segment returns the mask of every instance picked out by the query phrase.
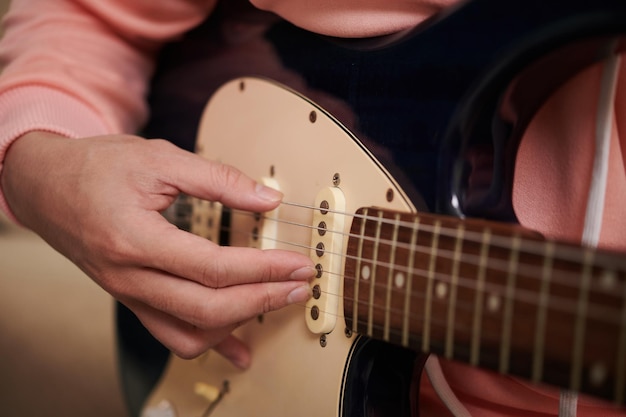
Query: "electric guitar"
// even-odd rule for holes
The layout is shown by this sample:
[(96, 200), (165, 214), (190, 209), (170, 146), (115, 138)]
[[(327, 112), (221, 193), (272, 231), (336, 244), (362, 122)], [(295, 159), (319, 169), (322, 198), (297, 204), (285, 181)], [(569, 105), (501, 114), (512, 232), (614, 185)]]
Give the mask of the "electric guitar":
[[(333, 40), (281, 36), (296, 29), (280, 24), (265, 34), (278, 49), (288, 42), (301, 42), (304, 55), (323, 43), (331, 58), (341, 53), (340, 66), (347, 74), (342, 81), (363, 86), (402, 105), (398, 117), (404, 116), (410, 95), (416, 94), (412, 84), (387, 89), (390, 79), (375, 85), (372, 67), (401, 65), (424, 72), (433, 71), (419, 59), (402, 60), (423, 45), (446, 42), (460, 40), (466, 27), (459, 19), (496, 20), (498, 25), (522, 25), (496, 40), (488, 52), (477, 51), (472, 69), (450, 57), (450, 51), (425, 48), (464, 78), (453, 84), (450, 76), (431, 87), (443, 92), (445, 100), (428, 102), (445, 107), (436, 120), (422, 116), (401, 124), (409, 126), (440, 154), (436, 180), (415, 176), (415, 171), (396, 169), (400, 155), (371, 150), (370, 141), (384, 144), (405, 138), (376, 138), (387, 122), (340, 120), (296, 90), (263, 79), (247, 77), (228, 82), (212, 94), (199, 126), (196, 151), (201, 155), (240, 167), (246, 174), (285, 193), (284, 203), (274, 212), (262, 214), (235, 212), (212, 202), (188, 201), (189, 230), (221, 244), (295, 250), (310, 254), (318, 266), (318, 276), (312, 283), (313, 298), (304, 306), (295, 306), (260, 317), (236, 330), (255, 352), (253, 368), (243, 373), (212, 352), (193, 362), (172, 357), (143, 408), (143, 416), (334, 415), (416, 415), (417, 376), (427, 352), (479, 367), (602, 397), (620, 404), (626, 403), (626, 260), (617, 254), (551, 241), (509, 223), (469, 219), (475, 216), (510, 222), (516, 219), (511, 203), (512, 161), (521, 135), (539, 105), (559, 83), (583, 67), (620, 50), (619, 35), (626, 30), (626, 5), (619, 1), (571, 2), (563, 9), (528, 1), (513, 19), (509, 3), (476, 0), (438, 21), (426, 24), (401, 40), (377, 40), (375, 44), (349, 48)], [(487, 150), (492, 158), (489, 186), (471, 187), (468, 172), (478, 170), (466, 156), (476, 149)], [(358, 88), (348, 88), (342, 97), (359, 118), (372, 110), (359, 111)], [(428, 182), (425, 203), (439, 213), (429, 214), (413, 190)], [(328, 91), (306, 77), (308, 87)], [(287, 69), (300, 65), (284, 61)]]
[[(296, 93), (266, 80), (249, 78), (232, 81), (218, 91), (208, 105), (199, 131), (198, 154), (243, 167), (246, 173), (285, 193), (284, 203), (273, 212), (261, 214), (227, 211), (218, 204), (196, 200), (190, 202), (190, 231), (215, 241), (226, 231), (229, 245), (296, 250), (309, 254), (315, 260), (319, 273), (312, 283), (313, 297), (305, 306), (294, 306), (265, 316), (243, 326), (236, 333), (253, 348), (254, 362), (250, 370), (240, 371), (216, 353), (209, 352), (198, 360), (188, 361), (172, 358), (143, 415), (151, 416), (172, 408), (181, 416), (216, 415), (300, 415), (305, 404), (307, 415), (379, 415), (403, 415), (410, 406), (411, 378), (419, 360), (415, 352), (432, 352), (477, 366), (598, 395), (623, 403), (626, 390), (626, 257), (546, 240), (520, 228), (479, 220), (467, 220), (418, 212), (398, 184), (355, 137), (322, 109)], [(386, 394), (369, 387), (370, 372), (378, 367), (401, 373), (386, 380)], [(371, 338), (406, 348), (383, 347)], [(397, 399), (376, 404), (376, 395)]]

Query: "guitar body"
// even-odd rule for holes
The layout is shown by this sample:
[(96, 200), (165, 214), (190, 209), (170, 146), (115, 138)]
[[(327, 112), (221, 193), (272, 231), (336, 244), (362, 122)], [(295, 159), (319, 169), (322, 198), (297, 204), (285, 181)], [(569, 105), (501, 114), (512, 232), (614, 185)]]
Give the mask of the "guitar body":
[[(416, 209), (393, 179), (355, 137), (321, 109), (297, 94), (271, 82), (248, 78), (228, 83), (216, 93), (206, 108), (200, 127), (197, 152), (204, 157), (243, 168), (246, 174), (281, 190), (285, 195), (284, 201), (299, 205), (281, 204), (275, 216), (267, 215), (261, 228), (249, 213), (231, 213), (229, 224), (230, 245), (293, 250), (309, 254), (312, 235), (318, 235), (313, 221), (318, 193), (331, 189), (339, 190), (345, 199), (345, 207), (334, 208), (342, 218), (367, 204), (410, 212)], [(163, 399), (172, 403), (180, 416), (200, 416), (210, 405), (207, 399), (194, 392), (194, 383), (201, 382), (219, 388), (228, 380), (229, 388), (211, 415), (219, 416), (340, 415), (344, 381), (358, 336), (347, 336), (340, 293), (335, 311), (328, 311), (337, 322), (328, 333), (314, 333), (307, 328), (305, 316), (309, 310), (305, 306), (297, 305), (250, 322), (235, 333), (252, 348), (254, 360), (251, 368), (243, 373), (215, 352), (209, 352), (198, 360), (188, 361), (172, 358), (161, 384), (153, 395), (149, 404), (158, 405)], [(192, 212), (191, 231), (207, 237), (220, 235), (208, 227), (211, 207), (197, 202)], [(343, 229), (328, 231), (341, 237), (341, 247), (347, 244), (350, 222), (346, 221)], [(213, 219), (220, 215), (218, 206), (213, 206)], [(259, 239), (253, 240), (255, 227)], [(322, 334), (325, 339), (323, 348), (320, 341)], [(333, 251), (342, 251), (338, 245)]]
[[(263, 226), (259, 226), (250, 213), (231, 213), (228, 227), (230, 240), (222, 244), (293, 250), (309, 254), (312, 239), (318, 234), (313, 220), (318, 193), (325, 194), (327, 189), (339, 190), (345, 199), (345, 206), (335, 209), (342, 218), (363, 206), (372, 205), (414, 213), (415, 208), (394, 180), (355, 137), (320, 108), (294, 92), (269, 81), (247, 78), (228, 83), (215, 94), (206, 109), (200, 126), (197, 153), (241, 168), (248, 175), (281, 190), (285, 195), (284, 202), (295, 202), (299, 205), (282, 204), (275, 215), (266, 215)], [(345, 378), (358, 335), (346, 336), (340, 292), (335, 310), (327, 312), (337, 321), (330, 332), (314, 333), (307, 328), (305, 316), (311, 310), (299, 304), (249, 322), (235, 333), (252, 348), (254, 360), (251, 368), (243, 373), (215, 352), (210, 352), (198, 360), (188, 361), (172, 358), (161, 383), (150, 399), (148, 408), (157, 406), (164, 400), (169, 401), (181, 416), (200, 416), (210, 405), (207, 399), (195, 393), (193, 385), (199, 382), (220, 388), (226, 380), (230, 388), (216, 406), (212, 415), (218, 416), (336, 415), (340, 415)], [(220, 217), (221, 207), (196, 201), (192, 210), (191, 231), (207, 238), (219, 235), (220, 221), (208, 221)], [(347, 243), (350, 224), (348, 220), (342, 230), (328, 231), (340, 236), (342, 242), (332, 250), (341, 252)], [(343, 265), (336, 271), (324, 271), (338, 277)]]
[[(165, 137), (208, 158), (234, 165), (251, 177), (282, 190), (286, 199), (277, 212), (259, 218), (247, 213), (238, 213), (204, 202), (193, 202), (191, 231), (223, 244), (264, 248), (279, 247), (315, 255), (318, 203), (328, 197), (342, 205), (330, 212), (353, 213), (362, 207), (376, 207), (408, 213), (427, 210), (460, 217), (478, 217), (517, 222), (511, 201), (514, 161), (521, 136), (537, 109), (555, 88), (581, 69), (620, 49), (615, 36), (626, 32), (626, 3), (616, 0), (558, 2), (471, 0), (450, 14), (438, 17), (402, 37), (348, 42), (313, 35), (233, 1), (223, 3), (207, 23), (164, 52), (161, 70), (155, 77), (152, 96), (152, 119), (144, 134), (149, 137)], [(153, 360), (141, 361), (145, 355), (163, 349), (151, 339), (136, 339), (127, 314), (120, 313), (121, 362), (130, 366), (124, 379), (132, 412), (146, 417), (320, 415), (326, 416), (415, 415), (416, 375), (424, 358), (412, 351), (346, 331), (342, 297), (343, 285), (339, 281), (331, 317), (321, 317), (321, 330), (311, 323), (311, 306), (294, 306), (247, 323), (236, 332), (253, 350), (253, 366), (246, 372), (239, 371), (213, 351), (193, 362), (171, 357), (164, 366), (162, 353)], [(330, 253), (345, 253), (351, 224), (348, 220), (339, 227), (347, 233)], [(329, 275), (342, 277), (344, 262), (332, 264)], [(244, 29), (242, 33), (228, 31), (226, 25)]]

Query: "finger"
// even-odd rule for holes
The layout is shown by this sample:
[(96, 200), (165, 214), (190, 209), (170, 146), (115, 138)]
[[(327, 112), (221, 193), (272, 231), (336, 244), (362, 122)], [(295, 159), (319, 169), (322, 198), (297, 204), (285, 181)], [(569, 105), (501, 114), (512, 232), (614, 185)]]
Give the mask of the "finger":
[(178, 155), (181, 159), (174, 170), (168, 171), (168, 175), (172, 185), (187, 194), (203, 199), (213, 201), (219, 201), (230, 207), (250, 211), (268, 211), (276, 207), (282, 199), (283, 195), (278, 191), (265, 186), (250, 178), (234, 167), (205, 159), (197, 155), (180, 150)]
[(299, 253), (281, 250), (263, 250), (237, 247), (221, 247), (201, 237), (182, 231), (166, 222), (161, 216), (157, 216), (152, 225), (133, 235), (134, 242), (135, 261), (139, 264), (163, 271), (201, 283), (206, 286), (217, 288), (246, 283), (292, 280), (309, 280), (316, 274), (314, 263), (309, 257)]
[[(230, 333), (235, 329), (235, 325), (208, 330), (201, 329), (186, 322), (135, 300), (123, 301), (127, 307), (132, 310), (137, 317), (148, 331), (174, 354), (184, 359), (193, 359), (204, 353), (209, 349), (221, 343), (228, 338)], [(229, 357), (233, 361), (242, 361), (233, 363), (240, 367), (249, 362), (249, 352), (247, 359), (244, 352), (236, 352), (232, 351)]]
[(260, 283), (239, 285), (216, 289), (203, 286), (191, 281), (171, 276), (159, 271), (142, 270), (136, 273), (132, 280), (132, 289), (123, 291), (123, 295), (116, 298), (127, 299), (131, 297), (135, 300), (201, 329), (224, 328), (231, 326), (237, 326), (259, 315), (285, 307), (291, 304), (304, 303), (310, 298), (311, 292), (308, 283), (293, 281)]
[(251, 355), (248, 346), (230, 333), (234, 330), (236, 326), (229, 326), (220, 329), (204, 330), (138, 302), (129, 302), (127, 306), (135, 313), (144, 326), (174, 354), (185, 359), (192, 359), (197, 357), (212, 348), (240, 369), (247, 369), (251, 362)]
[(223, 356), (240, 369), (248, 369), (251, 363), (251, 354), (248, 346), (235, 336), (230, 334), (222, 341), (213, 347), (215, 351)]

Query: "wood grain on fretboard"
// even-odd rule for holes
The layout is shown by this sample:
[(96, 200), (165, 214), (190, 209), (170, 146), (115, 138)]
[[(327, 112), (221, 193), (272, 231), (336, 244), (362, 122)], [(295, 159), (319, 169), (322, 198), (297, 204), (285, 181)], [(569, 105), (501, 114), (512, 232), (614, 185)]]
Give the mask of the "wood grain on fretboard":
[(348, 327), (359, 333), (496, 371), (576, 390), (624, 403), (626, 395), (626, 259), (617, 254), (546, 240), (519, 227), (477, 220), (467, 220), (427, 214), (412, 215), (364, 207), (355, 214), (348, 244), (344, 284), (344, 310)]

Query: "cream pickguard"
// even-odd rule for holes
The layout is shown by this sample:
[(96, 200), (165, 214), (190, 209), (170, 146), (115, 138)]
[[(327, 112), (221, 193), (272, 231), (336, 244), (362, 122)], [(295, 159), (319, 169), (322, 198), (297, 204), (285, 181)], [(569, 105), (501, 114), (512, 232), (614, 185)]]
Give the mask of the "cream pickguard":
[[(376, 206), (403, 211), (415, 211), (414, 206), (390, 175), (352, 134), (322, 109), (303, 97), (274, 83), (251, 77), (230, 82), (215, 94), (205, 109), (197, 141), (197, 152), (202, 156), (236, 166), (251, 177), (281, 190), (285, 201), (275, 213), (268, 213), (260, 219), (249, 213), (232, 213), (229, 245), (287, 249), (311, 254), (316, 262), (324, 263), (324, 286), (320, 299), (268, 314), (241, 327), (235, 333), (250, 345), (253, 355), (253, 366), (243, 373), (213, 351), (198, 359), (186, 361), (172, 356), (160, 383), (149, 399), (144, 410), (143, 416), (203, 416), (208, 412), (213, 416), (331, 416), (339, 414), (344, 373), (355, 338), (346, 336), (341, 295), (341, 283), (351, 217), (339, 213), (353, 213), (362, 206)], [(196, 201), (193, 209), (192, 232), (214, 240), (218, 237), (222, 213), (219, 205)], [(328, 233), (322, 238), (318, 233), (318, 223), (325, 220), (329, 229), (340, 229), (342, 233)], [(325, 216), (315, 209), (323, 199), (330, 202), (329, 213)], [(316, 321), (309, 318), (316, 303), (322, 303), (321, 314)], [(319, 259), (313, 249), (320, 241), (325, 244), (325, 254)], [(211, 401), (226, 381), (229, 389), (218, 401)]]

